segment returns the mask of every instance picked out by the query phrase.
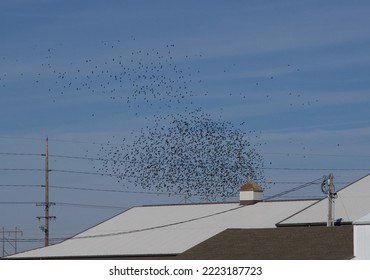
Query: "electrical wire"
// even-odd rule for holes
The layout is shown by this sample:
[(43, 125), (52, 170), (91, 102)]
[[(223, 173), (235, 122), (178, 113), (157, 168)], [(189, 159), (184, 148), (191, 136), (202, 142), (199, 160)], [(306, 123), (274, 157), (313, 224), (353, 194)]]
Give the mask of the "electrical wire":
[(101, 205), (87, 204), (73, 203), (59, 202), (55, 202), (55, 206), (61, 206), (74, 207), (87, 208), (104, 209), (118, 209), (120, 210), (127, 209), (130, 207), (119, 206)]
[[(45, 241), (45, 239), (43, 238), (16, 238), (18, 239), (12, 238), (7, 238), (5, 239), (11, 242), (30, 243), (44, 243)], [(61, 238), (55, 237), (57, 238), (49, 238), (49, 244), (51, 243), (55, 244), (55, 243), (63, 241), (69, 238)], [(0, 242), (2, 242), (2, 238), (0, 238)]]
[(0, 171), (45, 171), (45, 169), (31, 168), (0, 168)]
[[(370, 171), (370, 168), (302, 168), (282, 167), (261, 167), (261, 169), (268, 170), (294, 171), (347, 171)], [(60, 169), (49, 169), (49, 171), (65, 173), (73, 173), (77, 174), (94, 175), (111, 176), (115, 176), (120, 177), (120, 175), (113, 174), (107, 173), (92, 172), (84, 171), (66, 170)], [(0, 168), (0, 171), (45, 171), (45, 169), (37, 168)]]
[[(168, 192), (159, 192), (139, 191), (121, 190), (106, 188), (81, 187), (59, 186), (53, 185), (49, 185), (49, 188), (70, 190), (85, 191), (107, 192), (112, 193), (129, 193), (140, 194), (161, 195), (181, 195), (179, 194), (172, 193)], [(45, 185), (40, 185), (20, 184), (0, 184), (0, 187), (30, 188), (30, 187), (35, 188), (45, 187)]]
[(104, 192), (117, 193), (130, 193), (141, 194), (160, 195), (179, 195), (167, 192), (153, 192), (137, 191), (121, 190), (113, 189), (101, 188), (81, 187), (77, 187), (59, 186), (49, 185), (49, 188), (65, 189), (69, 190), (88, 191)]
[(66, 170), (62, 169), (51, 169), (48, 171), (52, 172), (67, 173), (77, 174), (90, 175), (111, 176), (109, 177), (119, 177), (119, 175), (112, 174), (108, 173), (90, 172), (86, 171)]
[(37, 187), (42, 187), (42, 185), (38, 185), (22, 184), (0, 184), (0, 187), (7, 187), (22, 188)]
[[(93, 142), (86, 141), (70, 140), (66, 139), (48, 138), (49, 142), (51, 141), (54, 142), (63, 142), (68, 143), (83, 144), (100, 145), (104, 145), (108, 143), (106, 143), (93, 141)], [(44, 139), (46, 138), (27, 137), (20, 137), (10, 136), (8, 137), (4, 136), (0, 136), (0, 139), (4, 139), (23, 140), (42, 141), (46, 140)], [(113, 145), (115, 144), (110, 144)]]
[[(330, 170), (337, 171), (370, 171), (370, 168), (307, 168), (285, 167), (261, 167), (261, 169), (268, 170), (284, 170), (293, 171), (291, 170), (300, 171), (326, 171)], [(49, 157), (55, 157), (73, 159), (83, 160), (96, 161), (112, 161), (116, 163), (139, 163), (141, 162), (130, 160), (124, 160), (112, 159), (104, 158), (84, 157), (78, 156), (58, 155), (49, 155)], [(200, 167), (204, 167), (206, 166), (200, 165), (189, 164)], [(208, 164), (212, 164), (210, 163), (205, 163)]]
[(370, 168), (301, 168), (283, 167), (262, 167), (262, 169), (269, 170), (274, 170), (297, 171), (331, 171), (329, 170), (336, 171), (370, 171)]
[[(261, 167), (261, 169), (266, 170), (296, 171), (331, 171), (329, 170), (336, 171), (370, 171), (370, 168), (308, 168), (286, 167)], [(80, 160), (97, 161), (105, 161), (103, 162), (111, 161), (117, 163), (139, 163), (141, 162), (130, 160), (122, 160), (106, 158), (102, 158), (79, 156), (63, 155), (49, 154), (49, 157), (72, 159)], [(0, 155), (17, 156), (47, 156), (42, 153), (26, 153), (4, 152), (0, 152)], [(75, 171), (57, 170), (57, 169), (52, 171), (60, 172), (73, 173), (78, 173), (88, 175), (102, 175), (115, 176), (112, 174), (107, 174), (92, 172)], [(9, 168), (0, 168), (1, 171), (44, 171), (43, 169)], [(269, 153), (272, 154), (285, 154), (283, 153)], [(204, 167), (206, 166), (202, 166), (196, 165), (194, 166)], [(210, 162), (205, 164), (211, 164)], [(298, 155), (297, 153), (293, 155)]]
[(9, 137), (4, 136), (0, 136), (0, 139), (5, 139), (20, 140), (26, 140), (41, 141), (46, 140), (43, 138), (37, 138), (27, 137), (23, 137), (7, 136)]
[[(60, 206), (65, 207), (63, 206), (72, 207), (92, 208), (101, 209), (120, 209), (120, 210), (124, 209), (128, 209), (130, 207), (124, 206), (119, 206), (105, 205), (85, 204), (77, 203), (57, 202), (50, 202), (48, 203), (54, 206)], [(29, 205), (44, 206), (38, 202), (24, 201), (0, 201), (0, 205)]]
[(314, 184), (318, 184), (319, 180), (321, 184), (321, 182), (323, 178), (321, 177), (312, 181), (299, 186), (282, 192), (271, 196), (265, 199), (265, 201), (270, 200), (275, 198), (280, 197), (286, 194), (302, 189), (313, 185)]
[[(94, 188), (92, 187), (85, 187), (67, 186), (53, 185), (49, 185), (49, 188), (54, 189), (72, 190), (79, 191), (91, 191), (96, 192), (119, 193), (130, 193), (137, 194), (160, 195), (175, 195), (182, 196), (181, 194), (166, 192), (161, 192), (139, 191), (119, 189), (101, 187)], [(29, 184), (0, 184), (0, 187), (17, 188), (44, 188), (46, 185), (36, 184), (33, 185)], [(305, 184), (305, 182), (287, 182), (269, 181), (264, 183), (269, 184), (289, 185), (293, 184), (295, 185), (300, 184)], [(336, 182), (336, 184), (341, 185), (347, 185), (352, 182)]]
[[(71, 140), (65, 139), (49, 138), (49, 142), (57, 142), (70, 143), (81, 144), (98, 145), (105, 145), (108, 143), (104, 142), (98, 142), (94, 141), (90, 142), (91, 141), (85, 141)], [(110, 143), (110, 145), (121, 145), (123, 144), (118, 144)], [(42, 140), (44, 140), (43, 138)]]
[(217, 216), (222, 214), (234, 211), (244, 207), (246, 207), (246, 205), (239, 206), (239, 204), (237, 207), (207, 215), (194, 218), (182, 221), (167, 224), (150, 227), (141, 229), (126, 231), (112, 233), (102, 234), (83, 236), (76, 236), (69, 239), (84, 239), (95, 238), (108, 237), (122, 235), (147, 231), (164, 228), (168, 227), (187, 223), (204, 219), (211, 217)]
[(328, 157), (367, 157), (365, 158), (370, 157), (370, 155), (352, 155), (334, 154), (328, 154), (310, 153), (292, 153), (286, 152), (288, 153), (278, 152), (264, 152), (261, 154), (268, 155), (274, 155), (293, 156), (309, 156)]
[(97, 158), (91, 157), (75, 156), (63, 155), (59, 155), (49, 154), (49, 157), (52, 158), (59, 158), (74, 159), (79, 160), (98, 161), (115, 161), (112, 159)]
[(0, 155), (13, 156), (45, 156), (45, 154), (33, 153), (24, 153), (8, 152), (0, 152)]
[(26, 205), (35, 204), (35, 205), (39, 202), (24, 202), (8, 201), (0, 201), (0, 204), (7, 205)]

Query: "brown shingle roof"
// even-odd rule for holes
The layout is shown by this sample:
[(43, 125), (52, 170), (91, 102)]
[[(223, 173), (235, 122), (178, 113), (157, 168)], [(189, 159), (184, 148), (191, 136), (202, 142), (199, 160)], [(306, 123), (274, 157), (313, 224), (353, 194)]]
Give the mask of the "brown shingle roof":
[(256, 183), (252, 180), (249, 181), (243, 185), (240, 189), (240, 191), (248, 191), (263, 192), (263, 189)]
[(255, 260), (331, 260), (350, 259), (354, 256), (353, 247), (353, 228), (351, 224), (346, 226), (328, 227), (324, 226), (306, 227), (292, 227), (261, 229), (228, 229), (177, 256), (177, 259), (201, 259), (205, 260), (210, 259), (225, 260), (229, 259), (240, 260), (244, 259)]

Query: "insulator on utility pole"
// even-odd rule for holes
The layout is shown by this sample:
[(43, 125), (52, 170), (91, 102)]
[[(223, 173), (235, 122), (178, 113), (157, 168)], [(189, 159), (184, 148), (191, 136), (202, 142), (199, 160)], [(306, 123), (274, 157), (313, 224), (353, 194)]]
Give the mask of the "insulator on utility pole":
[(329, 176), (324, 176), (324, 179), (321, 185), (321, 188), (324, 193), (327, 194), (328, 200), (328, 210), (327, 227), (333, 227), (335, 224), (334, 213), (335, 207), (335, 200), (337, 197), (337, 193), (335, 192), (334, 183), (333, 184), (334, 177), (332, 173), (330, 173)]

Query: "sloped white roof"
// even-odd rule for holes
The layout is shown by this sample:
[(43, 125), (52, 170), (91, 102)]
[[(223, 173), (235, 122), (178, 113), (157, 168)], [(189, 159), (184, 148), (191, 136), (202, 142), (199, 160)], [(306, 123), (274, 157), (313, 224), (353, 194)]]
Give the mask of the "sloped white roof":
[(183, 252), (228, 228), (272, 228), (277, 223), (287, 217), (317, 202), (317, 200), (302, 200), (300, 201), (280, 201), (260, 202), (254, 205), (242, 206), (237, 203), (203, 204), (170, 205), (135, 207), (79, 234), (72, 238), (58, 244), (14, 255), (9, 257), (26, 258), (88, 256), (143, 255), (178, 254)]
[[(334, 215), (335, 220), (339, 219), (343, 222), (353, 222), (370, 213), (370, 175), (368, 175), (351, 184), (337, 192), (338, 196), (335, 200)], [(286, 219), (280, 223), (280, 225), (297, 224), (326, 223), (328, 218), (328, 199), (326, 198), (298, 213)]]
[(353, 222), (354, 225), (370, 225), (370, 213), (368, 213), (368, 214), (360, 218)]

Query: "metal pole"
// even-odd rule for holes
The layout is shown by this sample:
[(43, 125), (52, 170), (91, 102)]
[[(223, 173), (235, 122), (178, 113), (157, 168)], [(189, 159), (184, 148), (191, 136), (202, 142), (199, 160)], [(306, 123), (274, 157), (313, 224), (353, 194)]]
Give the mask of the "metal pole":
[(15, 232), (14, 230), (15, 236), (15, 245), (14, 243), (15, 254), (17, 254), (17, 234), (20, 233), (23, 237), (23, 232), (19, 229), (16, 227), (15, 228)]
[(15, 245), (14, 246), (15, 254), (17, 254), (17, 227), (15, 227)]

